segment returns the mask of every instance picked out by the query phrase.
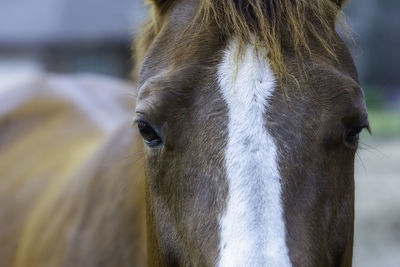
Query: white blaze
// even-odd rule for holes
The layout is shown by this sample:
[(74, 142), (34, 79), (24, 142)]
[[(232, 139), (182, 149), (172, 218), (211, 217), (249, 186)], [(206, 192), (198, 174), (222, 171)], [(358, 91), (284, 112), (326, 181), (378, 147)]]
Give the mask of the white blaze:
[(274, 75), (268, 62), (256, 52), (253, 46), (248, 46), (243, 56), (236, 62), (236, 46), (234, 41), (225, 52), (222, 62), (218, 69), (218, 74), (220, 89), (229, 109), (229, 138), (226, 151), (225, 160), (229, 189), (227, 201), (227, 207), (220, 221), (220, 251), (218, 265), (223, 267), (242, 266), (263, 266), (282, 267), (291, 266), (285, 239), (285, 228), (281, 198), (281, 185), (277, 162), (277, 149), (273, 139), (266, 128), (265, 114), (269, 106), (268, 101), (272, 95), (276, 86)]

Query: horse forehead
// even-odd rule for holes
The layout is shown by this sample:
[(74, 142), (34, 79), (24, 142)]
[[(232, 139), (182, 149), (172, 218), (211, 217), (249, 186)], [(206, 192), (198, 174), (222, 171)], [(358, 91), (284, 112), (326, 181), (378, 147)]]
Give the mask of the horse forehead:
[(350, 72), (331, 63), (326, 62), (320, 63), (314, 65), (313, 69), (310, 70), (309, 75), (309, 82), (312, 92), (316, 92), (316, 96), (321, 103), (329, 103), (336, 104), (340, 102), (344, 104), (347, 102), (362, 102), (364, 98), (363, 92), (356, 77), (353, 77), (351, 72)]

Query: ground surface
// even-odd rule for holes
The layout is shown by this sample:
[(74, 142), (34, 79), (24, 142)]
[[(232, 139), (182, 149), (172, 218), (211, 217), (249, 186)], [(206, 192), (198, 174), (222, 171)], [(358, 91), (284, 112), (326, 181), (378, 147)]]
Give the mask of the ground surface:
[(356, 159), (356, 213), (355, 232), (354, 267), (400, 267), (400, 138), (387, 138), (385, 139), (364, 139)]

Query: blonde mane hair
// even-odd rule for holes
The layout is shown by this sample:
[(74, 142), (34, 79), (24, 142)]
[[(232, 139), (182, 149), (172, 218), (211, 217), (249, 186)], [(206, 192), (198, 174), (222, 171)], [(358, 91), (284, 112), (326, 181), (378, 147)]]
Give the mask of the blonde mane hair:
[[(238, 56), (242, 53), (244, 46), (252, 43), (264, 57), (269, 59), (272, 67), (276, 73), (278, 81), (288, 76), (287, 65), (283, 53), (284, 46), (295, 54), (299, 62), (312, 55), (310, 44), (319, 44), (331, 59), (337, 60), (333, 44), (333, 39), (335, 35), (335, 22), (344, 1), (340, 0), (270, 0), (266, 1), (256, 0), (201, 0), (195, 16), (192, 21), (183, 32), (183, 37), (190, 38), (197, 35), (199, 31), (205, 31), (211, 25), (216, 25), (226, 39), (235, 38), (239, 44)], [(152, 6), (152, 15), (149, 21), (144, 26), (135, 43), (136, 63), (135, 75), (137, 75), (139, 67), (147, 49), (160, 30), (161, 17), (176, 0), (154, 0), (149, 2)], [(298, 68), (303, 69), (300, 62)]]

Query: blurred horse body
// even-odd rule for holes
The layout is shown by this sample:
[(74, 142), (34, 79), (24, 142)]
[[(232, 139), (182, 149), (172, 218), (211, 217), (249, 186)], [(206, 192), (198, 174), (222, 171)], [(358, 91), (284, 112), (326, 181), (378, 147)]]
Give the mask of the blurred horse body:
[(0, 86), (0, 267), (104, 266), (143, 266), (145, 251), (143, 165), (142, 157), (143, 149), (137, 139), (136, 132), (130, 126), (133, 108), (132, 100), (133, 88), (123, 82), (108, 78), (92, 76), (74, 76), (39, 75), (28, 78), (21, 78)]

